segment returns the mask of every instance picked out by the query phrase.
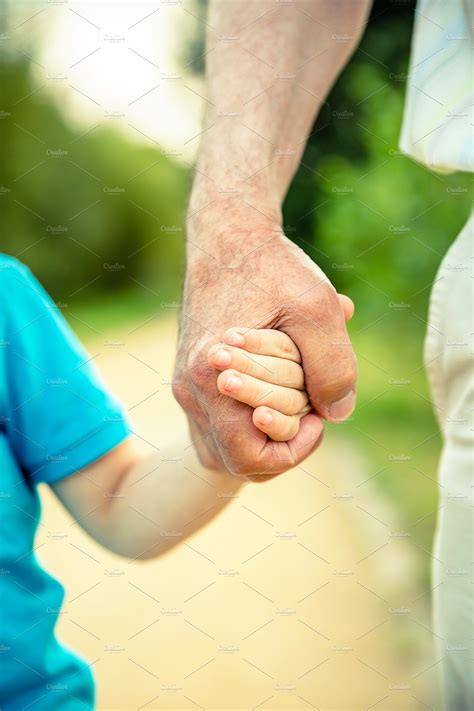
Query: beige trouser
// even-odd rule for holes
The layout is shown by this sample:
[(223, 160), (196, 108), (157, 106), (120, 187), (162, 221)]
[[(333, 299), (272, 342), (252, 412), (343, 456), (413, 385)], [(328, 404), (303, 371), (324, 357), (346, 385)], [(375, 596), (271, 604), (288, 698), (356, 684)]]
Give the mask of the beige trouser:
[(474, 525), (472, 493), (474, 422), (474, 391), (472, 375), (473, 355), (472, 341), (473, 327), (472, 307), (473, 301), (473, 256), (472, 243), (474, 228), (474, 216), (471, 217), (443, 259), (432, 290), (430, 305), (429, 323), (425, 346), (425, 361), (432, 392), (433, 405), (443, 433), (444, 443), (439, 469), (440, 509), (434, 548), (433, 580), (434, 590), (434, 629), (438, 646), (445, 707), (447, 711), (466, 711), (474, 708), (473, 636), (474, 630), (473, 541)]

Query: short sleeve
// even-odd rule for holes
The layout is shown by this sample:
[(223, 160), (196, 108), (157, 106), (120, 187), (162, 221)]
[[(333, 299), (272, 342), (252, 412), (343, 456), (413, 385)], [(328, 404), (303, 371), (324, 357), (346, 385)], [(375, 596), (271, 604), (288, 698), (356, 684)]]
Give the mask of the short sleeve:
[(3, 405), (6, 411), (7, 435), (14, 453), (26, 476), (33, 484), (41, 482), (52, 483), (85, 467), (115, 447), (131, 433), (121, 406), (107, 391), (94, 365), (55, 304), (29, 270), (15, 259), (2, 258), (0, 272), (0, 287), (4, 311), (3, 328), (5, 333), (3, 353), (6, 384), (4, 390), (6, 401)]

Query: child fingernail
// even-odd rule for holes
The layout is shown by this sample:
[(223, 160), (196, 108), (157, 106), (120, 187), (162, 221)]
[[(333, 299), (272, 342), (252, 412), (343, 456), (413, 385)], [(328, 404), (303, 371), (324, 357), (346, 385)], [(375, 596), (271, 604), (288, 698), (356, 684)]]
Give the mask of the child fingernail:
[(217, 365), (224, 366), (228, 366), (231, 361), (231, 354), (223, 349), (219, 349), (213, 356), (213, 360)]
[(263, 412), (259, 417), (259, 422), (263, 425), (267, 425), (271, 424), (272, 420), (272, 415), (268, 412)]
[(243, 346), (245, 342), (245, 339), (243, 335), (234, 331), (227, 334), (225, 338), (226, 342), (230, 345), (237, 346)]
[(227, 390), (235, 391), (239, 389), (242, 383), (241, 379), (238, 377), (234, 375), (230, 375), (227, 380), (225, 386)]

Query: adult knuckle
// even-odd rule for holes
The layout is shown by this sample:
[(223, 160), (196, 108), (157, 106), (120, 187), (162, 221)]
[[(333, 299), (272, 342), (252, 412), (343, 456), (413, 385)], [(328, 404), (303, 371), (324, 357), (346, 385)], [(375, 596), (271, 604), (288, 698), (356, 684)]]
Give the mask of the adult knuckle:
[(205, 355), (199, 352), (192, 360), (189, 364), (188, 377), (192, 385), (198, 390), (204, 391), (208, 389), (211, 383), (215, 382), (215, 373), (208, 364)]
[(336, 292), (330, 284), (321, 284), (317, 291), (311, 305), (309, 307), (310, 311), (315, 317), (320, 324), (333, 324), (335, 313), (339, 317), (341, 317), (341, 311)]
[(337, 294), (332, 284), (328, 281), (322, 281), (318, 286), (313, 297), (309, 291), (308, 295), (312, 301), (315, 296), (315, 299), (318, 304), (326, 304), (332, 306), (338, 303)]
[(313, 288), (307, 289), (293, 301), (292, 306), (296, 308), (313, 311), (315, 307), (320, 308), (324, 306), (331, 307), (336, 298), (337, 300), (335, 289), (329, 282), (321, 281)]
[[(243, 427), (239, 423), (239, 419), (235, 420), (229, 410), (221, 421), (214, 421), (213, 426), (213, 434), (216, 445), (225, 467), (227, 471), (234, 475), (242, 476), (253, 472), (252, 462), (253, 458), (251, 447), (249, 448), (248, 435)], [(232, 402), (226, 397), (225, 400), (229, 402), (230, 411), (233, 407)]]
[(334, 314), (341, 315), (336, 292), (333, 286), (328, 282), (320, 282), (316, 288), (307, 290), (296, 298), (288, 299), (285, 303), (283, 311), (283, 321), (294, 328), (300, 326), (303, 320), (308, 327), (311, 322), (324, 328), (334, 323)]
[(188, 385), (181, 379), (174, 379), (172, 385), (172, 392), (174, 397), (181, 407), (185, 410), (189, 409), (192, 403), (193, 399), (192, 394), (190, 390)]

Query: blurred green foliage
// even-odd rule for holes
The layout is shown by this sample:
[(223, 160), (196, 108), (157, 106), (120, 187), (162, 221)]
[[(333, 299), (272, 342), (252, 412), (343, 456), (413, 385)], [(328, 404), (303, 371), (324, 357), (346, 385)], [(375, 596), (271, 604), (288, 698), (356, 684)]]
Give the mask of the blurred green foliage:
[(112, 119), (83, 132), (74, 130), (48, 95), (38, 90), (32, 79), (30, 61), (24, 57), (17, 59), (3, 56), (0, 78), (3, 94), (0, 133), (2, 155), (0, 163), (0, 196), (2, 208), (2, 250), (15, 255), (28, 264), (56, 299), (64, 300), (84, 290), (87, 296), (130, 288), (137, 280), (161, 298), (176, 292), (181, 273), (183, 249), (183, 218), (186, 202), (188, 171), (179, 163), (157, 149), (134, 145), (116, 129), (106, 126)]

